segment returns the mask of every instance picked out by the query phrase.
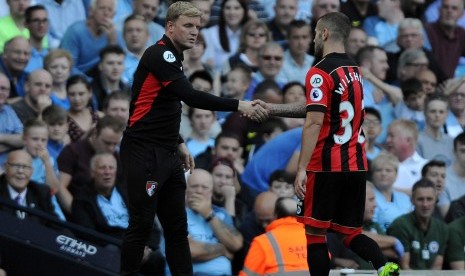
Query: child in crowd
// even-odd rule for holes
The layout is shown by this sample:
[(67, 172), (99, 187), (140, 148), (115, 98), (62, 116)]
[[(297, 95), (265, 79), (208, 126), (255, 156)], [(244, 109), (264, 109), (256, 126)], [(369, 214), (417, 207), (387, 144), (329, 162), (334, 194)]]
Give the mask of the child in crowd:
[(46, 123), (37, 119), (27, 120), (24, 126), (23, 141), (24, 141), (25, 149), (32, 157), (33, 173), (31, 177), (31, 180), (43, 185), (48, 185), (50, 188), (53, 195), (52, 198), (52, 202), (56, 214), (60, 219), (65, 220), (65, 217), (54, 195), (59, 190), (58, 169), (56, 160), (51, 157), (47, 148), (48, 136), (49, 138), (48, 128)]
[(271, 174), (269, 182), (269, 191), (270, 191), (278, 195), (278, 197), (287, 197), (294, 198), (295, 196), (295, 192), (294, 185), (295, 175), (292, 174), (284, 170), (276, 170)]
[(189, 150), (191, 154), (194, 158), (199, 154), (205, 151), (209, 146), (213, 148), (215, 140), (210, 135), (211, 128), (213, 124), (216, 120), (216, 116), (214, 111), (200, 109), (191, 107), (188, 112), (188, 116), (191, 123), (192, 133), (187, 137), (186, 141), (186, 145)]
[[(306, 101), (305, 90), (305, 86), (298, 82), (294, 81), (288, 83), (282, 88), (283, 98), (283, 103), (305, 102)], [(283, 120), (286, 124), (289, 129), (300, 127), (304, 125), (305, 119), (303, 118), (283, 118)]]
[(376, 158), (382, 150), (376, 143), (376, 139), (381, 132), (381, 115), (379, 111), (371, 107), (366, 107), (365, 110), (365, 116), (362, 127), (365, 135), (365, 147), (367, 158), (370, 161)]
[(424, 109), (425, 94), (422, 83), (416, 78), (406, 79), (401, 85), (401, 89), (403, 94), (403, 101), (396, 104), (394, 111), (395, 115), (397, 119), (406, 119), (414, 121), (420, 131), (424, 128), (425, 124)]
[(53, 160), (56, 160), (64, 146), (70, 142), (70, 139), (68, 134), (67, 111), (59, 106), (57, 105), (49, 105), (42, 113), (42, 120), (46, 123), (48, 130), (48, 138), (47, 149), (49, 153)]

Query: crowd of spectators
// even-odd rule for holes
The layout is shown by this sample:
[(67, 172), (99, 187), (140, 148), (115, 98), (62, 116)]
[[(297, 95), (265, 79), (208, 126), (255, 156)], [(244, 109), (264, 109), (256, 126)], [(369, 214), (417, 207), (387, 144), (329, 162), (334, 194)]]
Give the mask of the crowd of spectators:
[[(370, 165), (367, 192), (364, 232), (375, 240), (388, 258), (399, 263), (403, 269), (465, 269), (465, 17), (463, 0), (430, 0), (424, 1), (376, 0), (191, 0), (202, 12), (200, 33), (194, 47), (184, 52), (183, 70), (195, 89), (223, 97), (250, 100), (256, 99), (275, 104), (305, 101), (305, 76), (310, 67), (320, 61), (314, 57), (313, 32), (317, 19), (329, 12), (342, 11), (351, 19), (352, 28), (346, 47), (347, 53), (361, 66), (366, 116), (363, 125), (366, 150)], [(122, 183), (119, 155), (119, 144), (129, 116), (129, 105), (133, 75), (145, 50), (163, 37), (167, 0), (0, 0), (0, 196), (24, 206), (41, 210), (64, 221), (75, 223), (120, 239), (128, 223), (125, 188), (129, 183)], [(196, 162), (196, 169), (187, 179), (186, 211), (188, 215), (189, 241), (195, 272), (204, 275), (237, 275), (241, 270), (253, 239), (267, 231), (267, 226), (274, 220), (283, 218), (274, 214), (275, 203), (280, 196), (295, 199), (293, 185), (301, 145), (303, 118), (270, 118), (262, 124), (250, 121), (236, 113), (214, 112), (188, 107), (184, 103), (180, 131)], [(149, 275), (163, 275), (163, 231), (155, 219), (153, 233), (144, 253), (143, 272)], [(330, 233), (328, 240), (333, 268), (370, 268)], [(13, 215), (26, 220), (26, 213), (16, 211)]]

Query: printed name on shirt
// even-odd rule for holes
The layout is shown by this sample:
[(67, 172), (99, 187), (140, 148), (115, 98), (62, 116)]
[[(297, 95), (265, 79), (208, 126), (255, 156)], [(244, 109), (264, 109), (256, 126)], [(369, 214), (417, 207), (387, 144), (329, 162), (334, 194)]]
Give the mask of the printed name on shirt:
[(352, 82), (357, 81), (361, 83), (361, 79), (360, 75), (356, 72), (350, 72), (347, 76), (347, 74), (343, 77), (345, 78), (340, 78), (339, 88), (335, 89), (335, 92), (342, 95), (345, 91), (346, 89)]
[(174, 54), (170, 51), (165, 51), (163, 54), (163, 56), (164, 60), (171, 63), (177, 60), (176, 59), (176, 58)]

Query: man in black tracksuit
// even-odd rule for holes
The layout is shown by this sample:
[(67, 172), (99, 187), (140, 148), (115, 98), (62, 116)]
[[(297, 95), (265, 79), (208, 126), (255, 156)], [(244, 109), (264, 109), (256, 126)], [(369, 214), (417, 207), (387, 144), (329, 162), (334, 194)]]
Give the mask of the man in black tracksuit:
[(181, 114), (181, 101), (193, 107), (204, 109), (222, 111), (239, 111), (256, 120), (262, 120), (267, 116), (266, 111), (261, 107), (248, 102), (221, 98), (202, 92), (194, 90), (182, 71), (182, 51), (194, 47), (199, 30), (201, 12), (188, 2), (176, 2), (169, 7), (166, 18), (165, 34), (161, 40), (147, 49), (141, 59), (134, 76), (129, 122), (121, 143), (121, 157), (124, 176), (128, 187), (129, 211), (129, 225), (124, 239), (121, 260), (121, 275), (138, 275), (145, 245), (150, 235), (156, 213), (163, 227), (166, 244), (166, 258), (173, 275), (192, 275), (192, 262), (187, 237), (187, 222), (185, 210), (185, 193), (186, 185), (184, 172), (194, 167), (193, 159), (179, 134)]

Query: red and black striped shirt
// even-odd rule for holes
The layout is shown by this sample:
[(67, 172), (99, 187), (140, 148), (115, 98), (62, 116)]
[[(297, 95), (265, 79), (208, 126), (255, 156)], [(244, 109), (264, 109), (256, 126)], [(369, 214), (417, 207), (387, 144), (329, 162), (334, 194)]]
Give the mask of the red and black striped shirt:
[(320, 131), (317, 143), (307, 167), (308, 171), (362, 171), (367, 170), (367, 161), (364, 147), (365, 137), (361, 128), (364, 116), (363, 95), (362, 77), (359, 66), (345, 54), (337, 53), (331, 53), (310, 69), (306, 77), (307, 112), (314, 111), (325, 113), (323, 124)]

